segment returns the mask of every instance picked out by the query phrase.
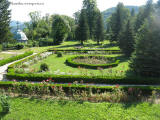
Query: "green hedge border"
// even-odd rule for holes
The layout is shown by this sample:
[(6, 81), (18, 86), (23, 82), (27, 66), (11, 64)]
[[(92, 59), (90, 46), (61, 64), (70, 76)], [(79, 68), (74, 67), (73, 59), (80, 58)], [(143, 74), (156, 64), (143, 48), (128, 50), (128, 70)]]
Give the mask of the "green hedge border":
[(116, 60), (112, 63), (106, 64), (100, 64), (96, 65), (92, 64), (78, 63), (74, 61), (73, 60), (77, 58), (86, 57), (101, 57), (110, 58), (114, 58), (116, 57), (111, 57), (99, 55), (100, 56), (96, 55), (82, 55), (84, 56), (80, 55), (82, 56), (77, 56), (71, 57), (67, 59), (66, 60), (66, 64), (73, 67), (79, 67), (79, 66), (83, 68), (95, 69), (100, 68), (105, 68), (114, 67), (118, 66), (118, 65), (120, 61), (121, 60)]
[(31, 51), (27, 52), (26, 52), (23, 54), (12, 57), (5, 59), (0, 61), (0, 66), (2, 66), (8, 63), (21, 59), (33, 54), (33, 52)]
[[(102, 86), (90, 85), (86, 85), (70, 84), (71, 83), (67, 84), (59, 84), (53, 83), (55, 84), (49, 84), (44, 86), (53, 87), (51, 86), (59, 87), (63, 87), (64, 90), (67, 91), (70, 89), (88, 90), (91, 89), (94, 91), (98, 89), (99, 90), (102, 92), (105, 91), (112, 91), (114, 87), (115, 89), (116, 87), (116, 85), (110, 86)], [(40, 86), (40, 87), (45, 84), (41, 83), (33, 83), (35, 84), (26, 82), (20, 82), (6, 81), (0, 81), (0, 88), (3, 88), (14, 87), (16, 83), (16, 85), (17, 85), (26, 87), (26, 83), (27, 83), (27, 85), (32, 86)], [(138, 89), (146, 93), (147, 93), (151, 92), (150, 93), (154, 90), (160, 91), (160, 86), (123, 86), (123, 85), (121, 86), (120, 84), (119, 88), (123, 90), (128, 91), (129, 87), (130, 88)]]
[(113, 54), (121, 54), (123, 53), (119, 50), (115, 50), (103, 49), (48, 49), (48, 51), (55, 51), (68, 52), (75, 52), (86, 53), (88, 51), (103, 51)]

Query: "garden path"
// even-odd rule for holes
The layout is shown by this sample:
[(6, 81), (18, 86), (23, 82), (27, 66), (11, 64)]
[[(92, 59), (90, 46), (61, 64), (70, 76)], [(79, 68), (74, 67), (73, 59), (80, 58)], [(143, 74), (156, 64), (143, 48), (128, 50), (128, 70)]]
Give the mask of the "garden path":
[(9, 63), (2, 66), (0, 66), (0, 81), (7, 81), (6, 75), (8, 67), (9, 66), (14, 63), (18, 61), (22, 60), (33, 55), (37, 54), (38, 53), (33, 53), (33, 54), (22, 59), (14, 61), (14, 62)]

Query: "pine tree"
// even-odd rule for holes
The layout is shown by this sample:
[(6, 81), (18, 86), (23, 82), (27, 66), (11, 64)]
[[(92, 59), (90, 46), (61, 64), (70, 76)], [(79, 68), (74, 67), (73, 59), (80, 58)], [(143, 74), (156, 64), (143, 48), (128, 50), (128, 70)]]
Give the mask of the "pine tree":
[(94, 39), (95, 37), (96, 22), (97, 18), (97, 13), (99, 10), (98, 11), (96, 0), (84, 0), (83, 3), (83, 8), (86, 12), (87, 21), (89, 28), (89, 37), (90, 39)]
[(78, 25), (76, 31), (76, 35), (77, 41), (78, 39), (81, 43), (82, 46), (83, 44), (83, 42), (87, 40), (88, 40), (89, 36), (89, 27), (87, 21), (86, 12), (83, 8), (81, 11), (81, 12)]
[(156, 77), (160, 76), (160, 33), (160, 26), (159, 26), (156, 21), (158, 20), (155, 16), (153, 20), (153, 18), (146, 19), (144, 23), (141, 27), (138, 32), (138, 34), (136, 38), (135, 51), (132, 56), (131, 59), (130, 68), (136, 73), (142, 76), (151, 77), (149, 76)]
[(111, 42), (116, 41), (118, 41), (118, 37), (120, 33), (123, 29), (130, 15), (130, 13), (128, 9), (126, 9), (122, 3), (120, 3), (117, 5), (116, 12), (111, 15), (113, 16), (111, 16), (109, 25), (113, 34), (112, 34), (111, 38)]
[(95, 37), (95, 38), (97, 42), (98, 45), (99, 43), (99, 42), (104, 40), (104, 25), (102, 16), (100, 12), (99, 12), (96, 23)]
[(132, 26), (130, 20), (128, 20), (125, 30), (120, 34), (118, 43), (120, 48), (124, 54), (125, 56), (130, 57), (132, 53), (134, 50), (134, 46), (135, 38)]
[(141, 26), (146, 18), (147, 18), (152, 14), (154, 10), (153, 5), (153, 1), (152, 0), (148, 0), (144, 8), (140, 8), (139, 12), (137, 16), (137, 18), (135, 24), (135, 31), (138, 32), (138, 30)]
[(8, 0), (0, 0), (0, 44), (8, 40), (10, 38), (8, 38), (10, 34), (10, 30), (9, 26), (10, 22), (10, 12), (12, 11), (8, 10), (9, 8), (10, 3), (9, 2)]

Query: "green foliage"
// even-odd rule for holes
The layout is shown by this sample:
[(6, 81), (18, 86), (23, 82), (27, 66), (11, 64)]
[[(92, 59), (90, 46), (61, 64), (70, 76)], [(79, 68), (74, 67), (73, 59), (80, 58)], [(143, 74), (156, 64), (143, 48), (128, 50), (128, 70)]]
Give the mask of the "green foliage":
[(62, 52), (57, 52), (57, 57), (62, 57), (63, 56)]
[(48, 71), (49, 69), (48, 65), (46, 63), (42, 63), (40, 66), (40, 71)]
[(17, 44), (16, 47), (17, 50), (23, 49), (24, 47), (24, 45), (22, 44)]
[(97, 15), (98, 10), (99, 11), (97, 7), (97, 3), (96, 0), (84, 0), (83, 3), (83, 9), (86, 13), (87, 25), (88, 23), (89, 31), (89, 38), (91, 39), (95, 39), (95, 31), (96, 27)]
[(160, 29), (159, 24), (158, 26), (157, 22), (159, 18), (153, 17), (155, 18), (150, 18), (146, 19), (144, 23), (139, 30), (139, 35), (138, 33), (135, 47), (135, 51), (133, 55), (132, 54), (131, 62), (130, 66), (133, 71), (138, 74), (142, 76), (159, 77), (160, 75), (160, 69), (159, 65), (160, 63), (159, 58), (160, 60), (160, 54), (159, 50), (160, 46), (160, 40), (159, 42), (160, 34), (159, 36)]
[(52, 33), (54, 41), (54, 44), (58, 45), (62, 43), (63, 41), (64, 40), (65, 40), (68, 34), (68, 32), (70, 29), (66, 22), (61, 16), (57, 15), (53, 17), (52, 29)]
[(98, 16), (96, 22), (96, 27), (95, 34), (95, 38), (97, 42), (98, 45), (99, 43), (99, 42), (104, 40), (104, 25), (103, 21), (102, 14), (99, 12), (97, 16)]
[(152, 0), (148, 0), (145, 6), (140, 8), (139, 12), (137, 16), (137, 18), (135, 24), (135, 31), (138, 32), (138, 30), (141, 26), (141, 24), (142, 26), (146, 18), (150, 17), (148, 16), (151, 16), (152, 12), (154, 11), (153, 5), (153, 1)]
[(1, 60), (0, 61), (0, 66), (2, 66), (8, 63), (18, 60), (33, 54), (34, 53), (30, 51), (28, 52), (27, 52), (21, 55), (19, 55), (9, 58)]
[(125, 8), (123, 4), (121, 3), (120, 3), (117, 5), (116, 12), (114, 12), (110, 18), (109, 23), (108, 23), (110, 27), (110, 32), (112, 33), (111, 36), (110, 40), (111, 42), (116, 41), (118, 41), (118, 38), (121, 31), (123, 30), (126, 23), (129, 18), (130, 14), (129, 10)]
[(8, 113), (10, 110), (9, 97), (5, 95), (1, 95), (0, 98), (0, 102), (2, 109), (3, 114), (4, 113)]
[(125, 56), (130, 57), (134, 50), (135, 37), (134, 34), (133, 29), (131, 23), (131, 22), (129, 19), (128, 22), (124, 31), (120, 33), (122, 34), (119, 35), (119, 39), (118, 42), (120, 48), (125, 55)]
[(0, 45), (0, 53), (2, 50), (3, 49), (1, 43)]
[[(101, 68), (105, 68), (114, 67), (118, 65), (119, 61), (120, 60), (116, 60), (112, 63), (105, 64), (101, 64), (95, 65), (97, 64), (92, 64), (78, 63), (73, 60), (77, 58), (83, 58), (87, 56), (73, 56), (75, 57), (68, 58), (66, 61), (66, 65), (67, 64), (73, 67), (77, 67), (78, 69), (78, 67), (85, 68), (96, 69)], [(96, 55), (94, 56), (88, 56), (89, 57), (101, 57)], [(110, 59), (114, 59), (111, 57), (106, 57), (106, 58)]]
[(78, 39), (81, 43), (82, 46), (83, 44), (83, 42), (89, 39), (89, 27), (87, 21), (86, 11), (83, 9), (82, 8), (79, 20), (79, 23), (76, 30), (76, 35), (77, 41)]
[(11, 36), (9, 25), (10, 21), (10, 17), (11, 11), (7, 9), (9, 9), (9, 6), (10, 4), (8, 0), (1, 0), (0, 3), (0, 44), (4, 43), (2, 42), (7, 42), (8, 40), (9, 38), (10, 40), (10, 34)]

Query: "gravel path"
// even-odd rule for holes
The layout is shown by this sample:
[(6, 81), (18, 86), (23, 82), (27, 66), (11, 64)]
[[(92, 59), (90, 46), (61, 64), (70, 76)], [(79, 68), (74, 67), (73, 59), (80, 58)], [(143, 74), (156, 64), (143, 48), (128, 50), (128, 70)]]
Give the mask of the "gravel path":
[(14, 63), (18, 61), (22, 60), (33, 55), (37, 54), (38, 53), (33, 53), (33, 54), (22, 59), (9, 63), (2, 66), (0, 66), (0, 81), (7, 81), (6, 77), (8, 66), (9, 66)]

